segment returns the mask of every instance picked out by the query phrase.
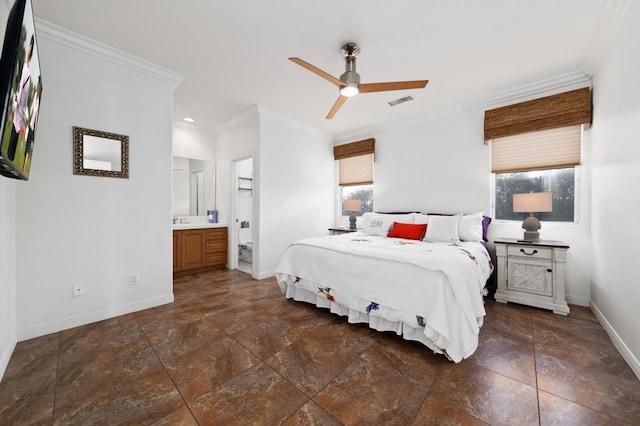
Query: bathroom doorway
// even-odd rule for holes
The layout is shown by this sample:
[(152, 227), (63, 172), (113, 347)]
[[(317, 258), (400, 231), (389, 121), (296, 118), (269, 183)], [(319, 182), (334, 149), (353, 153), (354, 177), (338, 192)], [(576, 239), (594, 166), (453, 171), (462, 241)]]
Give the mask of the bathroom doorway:
[(238, 261), (237, 268), (246, 273), (253, 274), (253, 231), (254, 227), (253, 206), (254, 187), (253, 182), (253, 158), (247, 158), (234, 162), (235, 179), (234, 184), (236, 189), (235, 218), (235, 227), (237, 234), (237, 248), (235, 248)]
[(191, 172), (191, 189), (190, 194), (193, 194), (190, 198), (190, 214), (195, 216), (207, 214), (205, 213), (203, 200), (204, 200), (204, 169), (199, 169)]

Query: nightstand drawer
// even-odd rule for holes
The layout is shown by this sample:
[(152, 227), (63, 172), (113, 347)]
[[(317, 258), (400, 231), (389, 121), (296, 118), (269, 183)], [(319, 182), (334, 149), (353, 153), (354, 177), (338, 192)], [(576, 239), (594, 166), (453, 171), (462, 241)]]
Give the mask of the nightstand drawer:
[(552, 253), (553, 249), (545, 247), (535, 246), (509, 245), (507, 249), (507, 255), (511, 257), (512, 256), (524, 257), (528, 258), (537, 259), (552, 259)]

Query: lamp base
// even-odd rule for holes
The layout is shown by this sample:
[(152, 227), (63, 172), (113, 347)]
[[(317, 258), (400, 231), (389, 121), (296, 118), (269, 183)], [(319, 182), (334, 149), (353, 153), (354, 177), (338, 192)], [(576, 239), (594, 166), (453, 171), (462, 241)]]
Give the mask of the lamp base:
[(350, 227), (351, 230), (356, 230), (356, 217), (355, 213), (351, 213), (349, 217)]
[(525, 231), (523, 240), (526, 241), (539, 241), (540, 239), (540, 237), (539, 232), (535, 231)]

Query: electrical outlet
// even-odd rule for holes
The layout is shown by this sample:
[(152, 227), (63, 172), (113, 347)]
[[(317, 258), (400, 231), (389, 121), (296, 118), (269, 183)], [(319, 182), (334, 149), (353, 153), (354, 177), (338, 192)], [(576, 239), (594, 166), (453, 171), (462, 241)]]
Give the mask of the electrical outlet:
[(73, 295), (75, 297), (80, 296), (85, 294), (85, 287), (84, 283), (76, 283), (74, 284)]
[(134, 286), (139, 284), (140, 278), (138, 273), (131, 273), (129, 279), (129, 285)]

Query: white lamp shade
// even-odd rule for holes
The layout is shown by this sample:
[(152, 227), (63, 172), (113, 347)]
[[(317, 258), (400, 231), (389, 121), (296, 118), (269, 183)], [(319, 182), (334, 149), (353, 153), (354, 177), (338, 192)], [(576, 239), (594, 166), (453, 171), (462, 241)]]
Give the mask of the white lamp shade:
[(361, 200), (355, 199), (344, 200), (344, 209), (345, 211), (356, 212), (361, 210)]
[(552, 192), (543, 192), (533, 193), (529, 193), (513, 194), (513, 212), (519, 213), (524, 212), (530, 213), (537, 212), (552, 212)]

